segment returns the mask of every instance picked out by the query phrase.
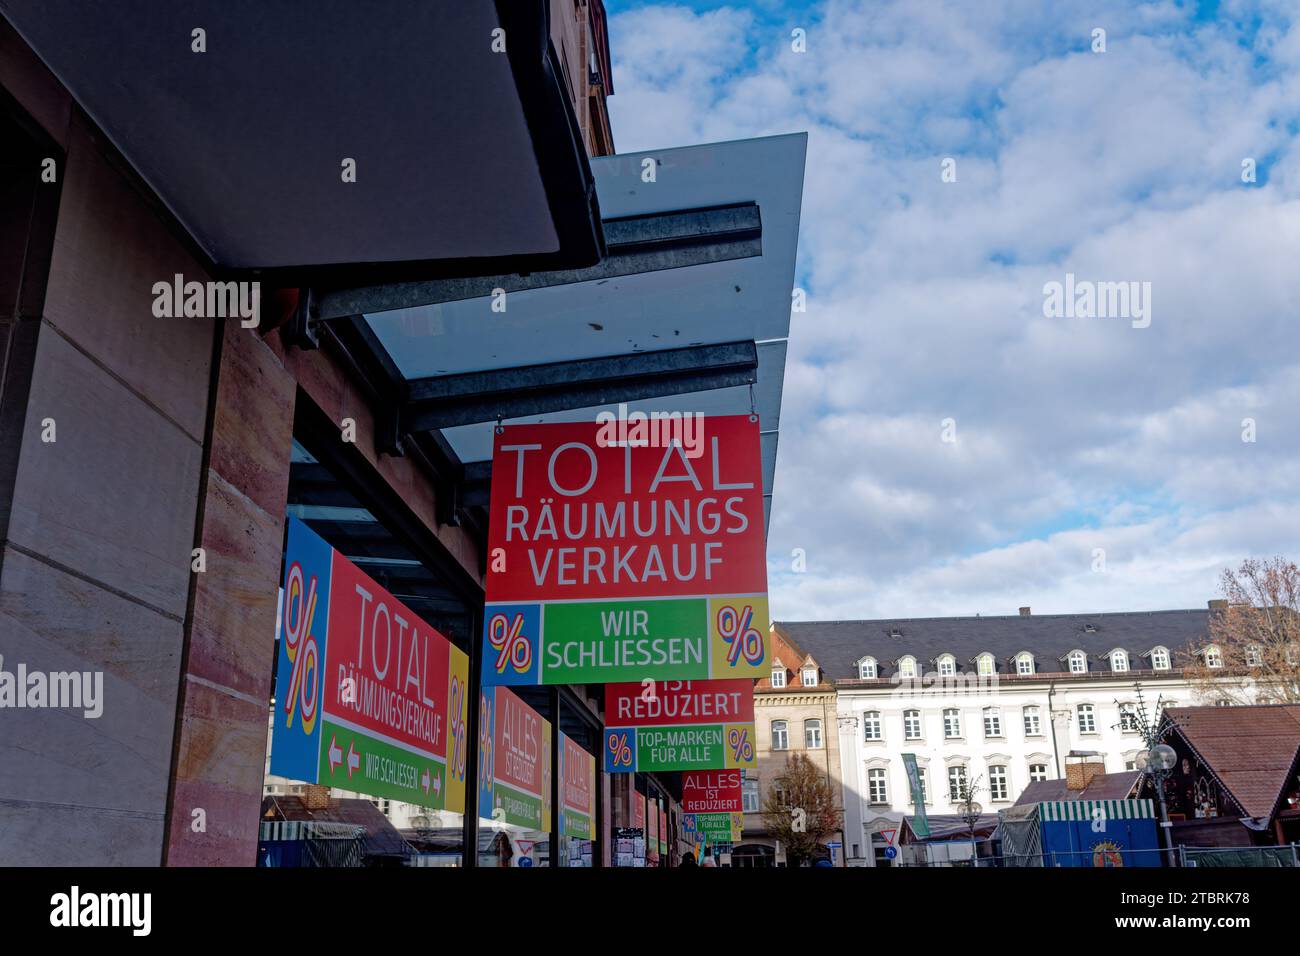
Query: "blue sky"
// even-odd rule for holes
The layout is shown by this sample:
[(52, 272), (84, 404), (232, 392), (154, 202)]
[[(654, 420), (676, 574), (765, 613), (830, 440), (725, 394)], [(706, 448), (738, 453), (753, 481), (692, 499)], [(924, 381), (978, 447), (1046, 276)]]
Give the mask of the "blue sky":
[[(1295, 3), (941, 2), (937, 0), (714, 3), (607, 0), (617, 94), (609, 100), (616, 146), (622, 152), (804, 130), (810, 134), (797, 282), (809, 292), (808, 312), (793, 316), (769, 554), (773, 616), (786, 619), (1014, 613), (1024, 604), (1041, 613), (1195, 607), (1216, 596), (1218, 571), (1249, 556), (1300, 555), (1300, 24)], [(1116, 318), (1044, 317), (1043, 285), (1068, 273), (1091, 281), (1151, 283), (1151, 323), (1145, 329)], [(807, 31), (807, 52), (790, 50), (794, 27)], [(940, 179), (945, 158), (956, 160), (956, 182)], [(1106, 52), (1091, 50), (1096, 28), (1106, 30)], [(1256, 165), (1256, 182), (1241, 181), (1246, 158)], [(806, 553), (806, 571), (792, 570), (795, 548)], [(954, 420), (956, 441), (943, 441), (943, 420)], [(1255, 441), (1242, 441), (1245, 420), (1254, 421)]]

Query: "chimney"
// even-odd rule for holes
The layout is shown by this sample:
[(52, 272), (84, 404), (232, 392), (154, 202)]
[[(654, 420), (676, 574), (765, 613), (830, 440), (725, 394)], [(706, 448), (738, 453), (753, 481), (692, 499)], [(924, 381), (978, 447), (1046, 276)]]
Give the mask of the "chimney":
[(1223, 611), (1227, 610), (1229, 601), (1226, 599), (1214, 599), (1207, 602), (1208, 609), (1211, 611)]
[(1027, 606), (1023, 606), (1019, 608), (1019, 615), (1026, 617), (1031, 616), (1031, 607)]
[(1072, 752), (1067, 756), (1066, 765), (1066, 785), (1068, 790), (1076, 792), (1086, 789), (1094, 777), (1105, 772), (1104, 759), (1100, 754)]
[(331, 803), (330, 787), (310, 784), (305, 786), (301, 795), (305, 808), (313, 811), (328, 808)]

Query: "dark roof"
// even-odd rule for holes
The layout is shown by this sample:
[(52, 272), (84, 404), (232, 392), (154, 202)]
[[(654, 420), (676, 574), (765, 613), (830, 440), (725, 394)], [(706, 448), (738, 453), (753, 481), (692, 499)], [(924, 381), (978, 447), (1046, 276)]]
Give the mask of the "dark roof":
[(1229, 791), (1247, 814), (1258, 819), (1270, 818), (1288, 782), (1300, 748), (1300, 704), (1278, 704), (1228, 707), (1212, 706), (1167, 708), (1164, 712), (1164, 726), (1172, 725), (1173, 732), (1180, 736)]
[(896, 674), (895, 660), (910, 654), (916, 658), (921, 673), (935, 672), (934, 659), (947, 652), (955, 655), (958, 672), (975, 672), (970, 661), (983, 652), (993, 653), (999, 674), (1015, 674), (1011, 658), (1022, 650), (1034, 654), (1036, 673), (1063, 672), (1069, 668), (1060, 660), (1077, 648), (1088, 654), (1089, 672), (1109, 672), (1109, 661), (1102, 658), (1116, 647), (1128, 651), (1130, 671), (1151, 666), (1141, 656), (1162, 645), (1174, 655), (1190, 646), (1198, 646), (1206, 640), (1209, 610), (1191, 610), (1053, 615), (956, 617), (806, 622), (776, 622), (775, 626), (817, 659), (828, 678), (836, 680), (857, 679), (857, 661), (866, 656), (876, 657), (880, 678)]
[(367, 831), (362, 843), (362, 855), (367, 858), (384, 857), (409, 857), (413, 850), (388, 819), (370, 800), (351, 798), (332, 798), (328, 807), (312, 810), (307, 809), (301, 796), (265, 796), (262, 807), (262, 819), (279, 819), (289, 821), (309, 821), (343, 823), (362, 827)]
[[(909, 815), (905, 817), (905, 823), (909, 832), (909, 842), (922, 842), (939, 841), (963, 838), (969, 839), (971, 830), (969, 825), (961, 815), (951, 814), (926, 815), (931, 835), (923, 839), (915, 837), (915, 816)], [(974, 830), (977, 841), (989, 838), (1000, 822), (998, 813), (982, 813), (976, 821)]]
[[(755, 693), (778, 695), (783, 694), (804, 694), (834, 692), (833, 679), (813, 656), (799, 646), (789, 634), (777, 634), (773, 644), (772, 665), (772, 673), (777, 670), (776, 664), (779, 660), (787, 675), (786, 683), (781, 687), (773, 687), (769, 674), (755, 681), (754, 689)], [(803, 687), (801, 669), (810, 661), (818, 666), (818, 683), (810, 687)]]
[[(422, 853), (461, 853), (464, 845), (464, 832), (462, 827), (434, 828), (410, 828), (397, 831), (415, 851)], [(478, 834), (478, 847), (480, 854), (494, 849), (493, 845), (502, 835), (502, 831), (480, 830)]]
[(1016, 806), (1050, 802), (1081, 800), (1110, 800), (1127, 799), (1133, 796), (1143, 774), (1139, 771), (1126, 772), (1096, 774), (1083, 790), (1069, 790), (1064, 779), (1047, 780), (1031, 782), (1016, 801)]

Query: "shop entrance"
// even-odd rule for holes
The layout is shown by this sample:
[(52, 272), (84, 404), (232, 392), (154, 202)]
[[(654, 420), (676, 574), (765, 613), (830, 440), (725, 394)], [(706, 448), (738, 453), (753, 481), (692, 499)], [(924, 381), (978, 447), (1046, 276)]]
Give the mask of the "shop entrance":
[(732, 866), (748, 868), (770, 868), (775, 866), (775, 851), (773, 847), (760, 844), (742, 844), (732, 849)]

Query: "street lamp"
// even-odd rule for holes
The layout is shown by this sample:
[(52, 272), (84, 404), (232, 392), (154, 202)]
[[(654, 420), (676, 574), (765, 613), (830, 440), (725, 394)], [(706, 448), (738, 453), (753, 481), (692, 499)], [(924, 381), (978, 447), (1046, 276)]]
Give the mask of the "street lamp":
[(1177, 753), (1170, 745), (1158, 742), (1139, 754), (1136, 759), (1137, 768), (1150, 776), (1157, 795), (1160, 810), (1161, 828), (1164, 835), (1162, 841), (1168, 855), (1168, 865), (1172, 867), (1175, 863), (1165, 795), (1165, 782), (1177, 763)]
[(1155, 719), (1149, 719), (1140, 683), (1136, 684), (1137, 704), (1131, 713), (1132, 727), (1141, 734), (1146, 745), (1146, 749), (1138, 753), (1135, 759), (1136, 768), (1149, 776), (1156, 792), (1160, 810), (1160, 828), (1165, 834), (1162, 840), (1168, 855), (1168, 865), (1172, 867), (1175, 863), (1171, 827), (1168, 817), (1165, 789), (1165, 783), (1178, 761), (1177, 753), (1172, 747), (1160, 741), (1161, 712), (1163, 707), (1163, 696), (1157, 698)]

